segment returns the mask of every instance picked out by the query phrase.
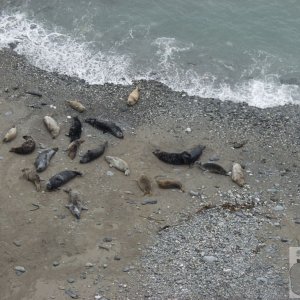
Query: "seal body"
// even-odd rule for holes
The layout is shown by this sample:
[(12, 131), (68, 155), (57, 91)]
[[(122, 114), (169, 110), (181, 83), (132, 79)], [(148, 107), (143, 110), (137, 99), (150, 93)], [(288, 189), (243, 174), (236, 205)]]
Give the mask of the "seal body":
[(233, 163), (231, 177), (233, 182), (237, 183), (240, 187), (243, 187), (245, 184), (245, 179), (243, 171), (241, 165), (237, 163)]
[(85, 122), (89, 124), (98, 129), (103, 131), (103, 133), (109, 132), (110, 133), (116, 137), (122, 139), (124, 136), (122, 131), (121, 128), (117, 126), (114, 122), (110, 121), (98, 120), (94, 118), (87, 118), (89, 119), (85, 119), (84, 123)]
[(50, 133), (53, 139), (57, 137), (58, 136), (60, 132), (60, 128), (57, 123), (53, 118), (49, 116), (45, 116), (44, 119), (43, 119), (46, 126), (46, 127)]
[(210, 172), (222, 175), (224, 175), (228, 176), (228, 172), (221, 166), (215, 163), (211, 162), (207, 162), (207, 163), (200, 164), (200, 168), (204, 170), (206, 170)]
[(48, 149), (45, 150), (40, 153), (37, 157), (34, 164), (35, 167), (37, 172), (41, 172), (45, 170), (48, 166), (52, 158), (56, 153), (58, 150), (57, 146), (56, 148)]
[(58, 188), (69, 181), (77, 176), (82, 176), (82, 173), (77, 171), (65, 170), (51, 177), (47, 183), (47, 185), (46, 186), (48, 191), (54, 190)]
[(166, 178), (162, 179), (156, 179), (156, 181), (159, 187), (165, 189), (179, 189), (184, 192), (182, 183), (178, 180), (170, 178)]
[(126, 176), (130, 174), (130, 172), (128, 164), (123, 160), (117, 157), (111, 156), (106, 156), (105, 159), (109, 164), (112, 167), (114, 167), (119, 170), (125, 173)]
[(3, 142), (9, 142), (13, 140), (16, 136), (17, 134), (17, 130), (16, 126), (13, 126), (12, 128), (8, 130), (8, 131), (5, 135), (3, 139)]
[(85, 164), (83, 163), (88, 163), (96, 159), (102, 155), (104, 153), (108, 143), (106, 141), (104, 144), (99, 146), (99, 147), (95, 149), (89, 150), (83, 155), (80, 161), (80, 163)]
[(135, 105), (138, 101), (140, 96), (139, 89), (138, 85), (133, 91), (129, 94), (127, 102), (128, 105), (131, 106)]
[(144, 193), (144, 195), (148, 195), (147, 194), (151, 195), (152, 191), (152, 187), (150, 179), (145, 175), (141, 175), (138, 180), (137, 182), (139, 187)]
[(35, 148), (35, 142), (31, 136), (23, 136), (23, 139), (25, 139), (25, 141), (22, 145), (18, 147), (14, 147), (9, 150), (11, 152), (17, 153), (20, 154), (29, 154), (33, 152)]
[(78, 139), (80, 139), (82, 131), (82, 124), (78, 117), (79, 116), (75, 116), (74, 118), (73, 116), (73, 121), (71, 126), (69, 132), (68, 136), (70, 137), (70, 141), (72, 142)]
[(171, 153), (158, 150), (153, 151), (153, 153), (157, 158), (166, 163), (172, 164), (175, 165), (182, 165), (189, 164), (189, 165), (193, 163), (200, 157), (202, 153), (206, 146), (198, 145), (193, 148), (189, 150), (184, 151), (180, 153)]
[(24, 168), (23, 170), (22, 168), (23, 175), (28, 181), (32, 182), (35, 186), (37, 191), (40, 191), (41, 189), (41, 180), (38, 174), (33, 170), (28, 169), (30, 168)]
[(66, 206), (74, 216), (78, 219), (80, 219), (82, 210), (87, 210), (87, 207), (84, 206), (83, 203), (80, 193), (78, 191), (70, 189), (66, 189), (68, 190), (63, 190), (69, 194), (69, 202)]
[(74, 141), (70, 143), (70, 144), (67, 149), (68, 155), (73, 161), (74, 157), (75, 159), (79, 146), (85, 141), (81, 139), (78, 139)]
[(66, 101), (66, 103), (68, 103), (70, 107), (77, 111), (81, 113), (85, 111), (86, 109), (79, 101), (75, 100), (69, 100), (71, 101)]

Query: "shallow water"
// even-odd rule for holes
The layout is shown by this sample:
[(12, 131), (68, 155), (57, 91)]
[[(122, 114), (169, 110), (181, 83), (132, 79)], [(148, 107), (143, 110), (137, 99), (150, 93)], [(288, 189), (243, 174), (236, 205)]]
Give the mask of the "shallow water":
[(230, 0), (226, 1), (208, 0), (199, 1), (159, 0), (152, 1), (134, 0), (123, 1), (119, 0), (86, 1), (72, 0), (28, 0), (24, 1), (0, 1), (2, 12), (0, 19), (0, 47), (7, 47), (9, 43), (17, 42), (16, 52), (26, 55), (29, 61), (40, 68), (82, 78), (92, 84), (109, 82), (127, 84), (136, 79), (153, 79), (158, 80), (179, 91), (184, 90), (189, 94), (235, 101), (245, 101), (250, 105), (265, 107), (300, 102), (300, 23), (300, 1), (260, 0), (246, 1)]

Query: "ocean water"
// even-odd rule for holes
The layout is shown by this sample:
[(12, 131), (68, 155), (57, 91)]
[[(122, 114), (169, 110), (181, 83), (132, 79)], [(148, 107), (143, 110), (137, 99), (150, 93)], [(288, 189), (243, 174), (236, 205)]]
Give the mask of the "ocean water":
[(175, 90), (185, 91), (189, 94), (247, 103), (262, 108), (290, 103), (300, 104), (300, 1), (296, 0), (188, 0), (184, 1), (176, 0), (93, 0), (89, 1), (71, 0), (0, 0), (0, 48), (7, 47), (13, 42), (16, 46), (15, 51), (26, 56), (30, 63), (45, 70), (54, 71), (83, 79), (92, 84), (102, 84), (108, 82), (123, 84), (128, 84), (137, 79), (153, 79), (164, 83)]

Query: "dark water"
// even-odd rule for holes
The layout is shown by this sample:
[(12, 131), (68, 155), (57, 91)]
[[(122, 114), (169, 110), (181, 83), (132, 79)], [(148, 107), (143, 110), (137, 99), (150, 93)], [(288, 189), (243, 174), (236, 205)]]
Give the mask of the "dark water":
[(143, 0), (110, 0), (90, 1), (68, 0), (30, 0), (26, 1), (2, 1), (0, 5), (2, 12), (0, 19), (0, 47), (5, 47), (11, 42), (18, 42), (17, 52), (26, 56), (30, 62), (41, 68), (83, 78), (91, 83), (102, 83), (109, 82), (125, 84), (140, 78), (159, 80), (176, 90), (185, 90), (191, 95), (219, 98), (223, 100), (244, 101), (254, 106), (265, 107), (290, 103), (300, 103), (300, 1), (293, 0), (229, 0), (225, 1), (209, 0), (198, 1), (160, 0), (147, 1)]

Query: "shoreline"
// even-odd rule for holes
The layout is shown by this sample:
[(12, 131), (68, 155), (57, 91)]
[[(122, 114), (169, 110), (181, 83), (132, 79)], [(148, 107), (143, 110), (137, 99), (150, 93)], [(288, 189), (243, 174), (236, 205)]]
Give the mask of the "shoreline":
[[(4, 202), (0, 217), (4, 235), (0, 244), (4, 254), (0, 261), (2, 268), (0, 279), (4, 299), (69, 299), (68, 289), (78, 293), (81, 299), (93, 299), (99, 294), (105, 299), (166, 299), (170, 297), (193, 299), (197, 295), (207, 297), (239, 298), (241, 290), (245, 289), (245, 299), (259, 296), (263, 299), (275, 299), (276, 294), (287, 300), (288, 292), (288, 246), (298, 246), (298, 224), (294, 221), (300, 214), (297, 200), (299, 196), (297, 179), (299, 154), (300, 107), (296, 104), (262, 109), (245, 104), (190, 96), (183, 92), (175, 92), (159, 82), (142, 80), (138, 82), (141, 86), (141, 100), (133, 108), (126, 105), (127, 96), (134, 86), (108, 85), (89, 85), (78, 79), (46, 72), (32, 66), (22, 57), (9, 50), (2, 50), (0, 60), (1, 135), (15, 123), (21, 127), (16, 141), (2, 145), (0, 152), (3, 178), (1, 185)], [(67, 198), (62, 191), (38, 194), (29, 183), (20, 178), (20, 168), (32, 165), (37, 153), (21, 158), (7, 152), (10, 147), (19, 143), (23, 134), (31, 133), (39, 143), (49, 146), (59, 146), (60, 151), (42, 176), (44, 180), (63, 168), (74, 168), (83, 171), (84, 176), (67, 185), (79, 189), (88, 201), (89, 209), (77, 223), (65, 208)], [(62, 150), (68, 146), (67, 133), (70, 123), (67, 117), (78, 114), (63, 102), (77, 98), (88, 108), (79, 118), (93, 117), (106, 118), (117, 122), (125, 131), (125, 138), (121, 141), (85, 125), (83, 135), (87, 141), (81, 146), (80, 154), (104, 140), (109, 141), (108, 154), (123, 157), (129, 164), (133, 172), (129, 179), (116, 170), (109, 168), (103, 157), (87, 166), (80, 166), (77, 160), (71, 162)], [(227, 177), (204, 173), (195, 167), (173, 166), (158, 161), (150, 152), (155, 146), (163, 150), (181, 151), (198, 143), (207, 145), (200, 161), (207, 161), (213, 157), (219, 158), (218, 162), (229, 170), (234, 160), (245, 166), (247, 187), (241, 189)], [(243, 270), (253, 265), (252, 275), (240, 277), (235, 269), (228, 279), (235, 278), (238, 288), (230, 290), (230, 294), (225, 294), (226, 286), (216, 285), (216, 289), (204, 284), (203, 277), (211, 275), (211, 280), (222, 281), (225, 277), (217, 272), (235, 261), (223, 261), (217, 245), (221, 242), (228, 251), (232, 234), (218, 227), (219, 220), (224, 220), (233, 228), (240, 229), (242, 237), (238, 242), (244, 247), (243, 253), (249, 264), (238, 263)], [(216, 232), (216, 242), (210, 245), (215, 251), (208, 251), (204, 242), (197, 253), (188, 250), (196, 246), (187, 238), (177, 244), (184, 267), (193, 259), (201, 272), (193, 278), (194, 284), (188, 284), (179, 274), (191, 275), (186, 267), (184, 272), (174, 273), (175, 261), (168, 262), (167, 257), (175, 256), (172, 241), (177, 239), (179, 231), (188, 235), (189, 222), (205, 224), (212, 219), (211, 232)], [(183, 182), (187, 193), (155, 188), (153, 198), (159, 202), (154, 205), (141, 205), (143, 197), (134, 180), (144, 171), (152, 178), (159, 174), (174, 176)], [(195, 215), (199, 208), (209, 203), (219, 205), (225, 202), (244, 203), (251, 199), (255, 202), (255, 208), (245, 212), (245, 218), (237, 213), (223, 212), (216, 209)], [(41, 119), (45, 114), (53, 114), (63, 129), (57, 140), (52, 140), (44, 128)], [(213, 237), (203, 230), (193, 232), (193, 240), (208, 241)], [(266, 271), (271, 265), (279, 279), (261, 275), (261, 269), (255, 269), (261, 263)], [(202, 261), (207, 254), (219, 257), (218, 268)], [(247, 246), (247, 226), (252, 226), (255, 237)], [(20, 276), (15, 275), (14, 266), (25, 266), (26, 272)], [(28, 212), (31, 203), (38, 203), (42, 208), (35, 212)], [(248, 255), (258, 244), (265, 244), (256, 255)], [(42, 98), (25, 93), (31, 90), (41, 92)], [(243, 147), (235, 149), (233, 143), (247, 141)], [(159, 228), (169, 225), (168, 230), (158, 233)], [(112, 242), (103, 242), (104, 237), (112, 237)], [(153, 270), (156, 263), (161, 266), (161, 271)], [(196, 288), (203, 283), (203, 294)], [(21, 246), (16, 246), (14, 242), (21, 239)], [(227, 234), (228, 241), (219, 239)], [(53, 266), (54, 261), (60, 262), (58, 267)], [(183, 246), (186, 250), (185, 254), (180, 252)], [(192, 128), (188, 134), (185, 128)], [(114, 176), (107, 176), (109, 170)]]

